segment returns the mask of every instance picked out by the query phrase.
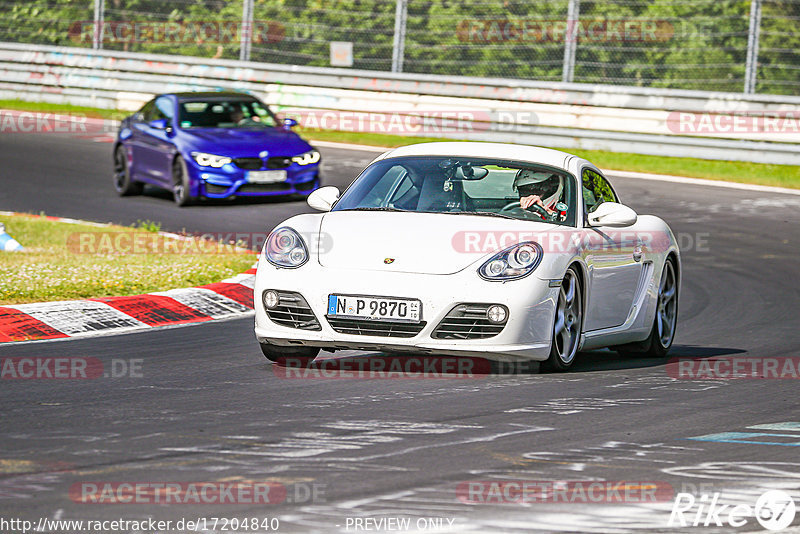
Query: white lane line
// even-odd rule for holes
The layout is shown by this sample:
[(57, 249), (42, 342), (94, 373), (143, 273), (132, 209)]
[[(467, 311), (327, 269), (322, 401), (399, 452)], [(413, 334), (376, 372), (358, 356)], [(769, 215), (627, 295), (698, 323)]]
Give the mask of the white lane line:
[[(603, 169), (606, 174), (623, 178), (630, 178), (677, 183), (727, 188), (783, 194), (800, 195), (800, 189), (797, 189), (732, 182), (720, 180), (712, 180), (678, 176)], [(392, 148), (324, 141), (311, 141), (316, 146), (349, 150), (382, 153)]]

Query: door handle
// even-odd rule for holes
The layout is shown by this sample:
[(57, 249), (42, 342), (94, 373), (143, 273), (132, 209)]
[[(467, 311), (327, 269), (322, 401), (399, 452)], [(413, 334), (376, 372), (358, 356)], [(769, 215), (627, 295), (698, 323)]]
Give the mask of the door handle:
[(635, 262), (637, 262), (641, 261), (642, 257), (642, 248), (637, 246), (634, 250), (633, 253), (633, 258)]

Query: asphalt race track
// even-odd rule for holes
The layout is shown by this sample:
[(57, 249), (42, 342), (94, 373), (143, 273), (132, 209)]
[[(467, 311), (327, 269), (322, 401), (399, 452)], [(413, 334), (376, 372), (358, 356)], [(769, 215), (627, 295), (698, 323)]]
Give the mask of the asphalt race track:
[[(563, 374), (495, 374), (433, 379), (287, 379), (262, 357), (253, 336), (251, 316), (236, 320), (117, 336), (0, 347), (0, 358), (77, 356), (137, 365), (140, 372), (90, 380), (0, 380), (0, 517), (66, 519), (279, 518), (281, 532), (398, 531), (380, 518), (411, 518), (411, 530), (422, 532), (752, 532), (765, 530), (751, 514), (738, 529), (728, 525), (730, 506), (718, 516), (705, 514), (716, 492), (718, 505), (744, 504), (753, 509), (761, 493), (775, 488), (790, 493), (800, 508), (800, 404), (797, 379), (672, 379), (663, 360), (627, 359), (605, 350), (582, 355), (573, 371)], [(613, 181), (624, 202), (639, 212), (663, 216), (682, 241), (683, 277), (678, 332), (670, 357), (794, 358), (795, 370), (800, 356), (798, 249), (800, 242), (800, 196), (617, 178)], [(149, 192), (142, 197), (118, 198), (111, 187), (111, 144), (54, 135), (3, 135), (0, 141), (0, 209), (130, 224), (142, 219), (161, 222), (166, 231), (265, 232), (293, 213), (311, 210), (302, 201), (233, 202), (177, 209), (165, 193)], [(74, 492), (90, 483), (217, 482), (258, 483), (281, 483), (287, 492), (281, 504), (93, 504)], [(593, 503), (581, 498), (519, 503), (510, 497), (483, 502), (461, 490), (471, 481), (523, 481), (626, 481), (626, 488), (645, 482), (670, 491), (656, 502), (636, 502), (635, 497)], [(375, 154), (348, 150), (323, 149), (326, 185), (346, 186)], [(696, 500), (683, 528), (667, 526), (676, 493), (690, 493)], [(800, 532), (800, 512), (786, 532)], [(208, 523), (198, 531), (224, 531)]]

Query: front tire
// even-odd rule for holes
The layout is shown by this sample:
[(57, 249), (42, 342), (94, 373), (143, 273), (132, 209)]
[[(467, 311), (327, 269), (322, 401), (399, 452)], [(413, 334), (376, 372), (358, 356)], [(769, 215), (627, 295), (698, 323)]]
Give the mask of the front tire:
[(182, 157), (177, 157), (173, 162), (172, 168), (173, 180), (173, 200), (177, 206), (182, 207), (189, 205), (194, 201), (190, 194), (190, 187), (188, 173), (185, 162)]
[(552, 336), (550, 356), (543, 364), (543, 368), (554, 371), (567, 371), (573, 364), (579, 348), (583, 321), (582, 291), (578, 272), (573, 266), (566, 271), (559, 290)]
[(120, 144), (114, 152), (114, 185), (115, 189), (120, 196), (128, 196), (141, 194), (143, 190), (143, 184), (132, 180), (128, 163), (126, 149)]
[(266, 343), (260, 343), (262, 353), (270, 362), (279, 363), (287, 358), (298, 358), (303, 359), (306, 364), (314, 360), (318, 354), (320, 349), (311, 347), (286, 347), (274, 345)]
[(653, 325), (649, 337), (642, 342), (615, 347), (616, 351), (624, 356), (659, 358), (665, 358), (673, 342), (677, 324), (678, 302), (678, 283), (677, 273), (673, 259), (669, 258), (665, 263), (662, 273), (657, 300), (657, 307)]

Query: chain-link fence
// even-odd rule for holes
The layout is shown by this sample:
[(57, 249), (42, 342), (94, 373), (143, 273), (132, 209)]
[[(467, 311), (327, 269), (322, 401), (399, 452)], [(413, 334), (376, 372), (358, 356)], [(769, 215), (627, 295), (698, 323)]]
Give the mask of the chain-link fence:
[(0, 40), (218, 58), (237, 58), (262, 62), (434, 74), (738, 92), (800, 94), (800, 0), (427, 0), (119, 0), (0, 0)]

